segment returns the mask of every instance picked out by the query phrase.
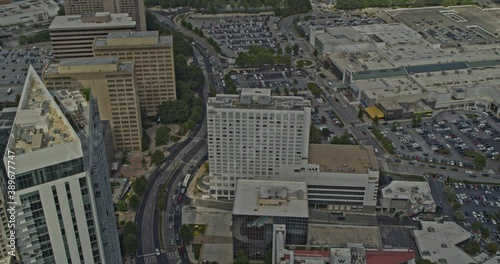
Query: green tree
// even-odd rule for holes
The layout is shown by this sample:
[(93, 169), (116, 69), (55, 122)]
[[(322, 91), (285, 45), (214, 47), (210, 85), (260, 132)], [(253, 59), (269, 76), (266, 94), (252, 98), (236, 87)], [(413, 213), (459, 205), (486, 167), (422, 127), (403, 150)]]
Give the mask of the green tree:
[(210, 87), (209, 93), (209, 97), (215, 97), (217, 93), (216, 89), (212, 87)]
[(285, 87), (283, 91), (283, 93), (287, 96), (289, 96), (290, 92), (288, 88)]
[(293, 95), (297, 96), (298, 94), (298, 89), (295, 87), (293, 87), (292, 91)]
[(464, 243), (463, 250), (466, 252), (470, 255), (473, 256), (480, 252), (480, 246), (476, 241), (472, 241), (465, 244)]
[(490, 234), (490, 232), (488, 228), (481, 227), (483, 228), (479, 229), (481, 230), (481, 234), (482, 238), (486, 239), (489, 238)]
[(179, 232), (180, 236), (182, 239), (186, 244), (190, 244), (194, 236), (193, 231), (188, 225), (182, 225)]
[(464, 212), (460, 210), (456, 211), (455, 211), (453, 215), (454, 215), (455, 219), (458, 221), (464, 221)]
[(318, 51), (315, 49), (313, 52), (314, 57), (315, 56), (318, 56)]
[(316, 144), (320, 144), (322, 140), (322, 135), (321, 131), (317, 129), (314, 125), (310, 125), (310, 136), (309, 143)]
[(359, 119), (362, 119), (363, 115), (363, 110), (364, 109), (360, 108), (359, 109), (357, 116)]
[(499, 249), (498, 245), (495, 243), (490, 243), (486, 245), (486, 250), (491, 253), (496, 253)]
[(379, 117), (376, 115), (373, 119), (373, 124), (377, 126), (379, 125)]
[(170, 129), (165, 126), (161, 125), (157, 128), (155, 136), (155, 146), (160, 146), (168, 144), (170, 135), (169, 136)]
[(461, 205), (458, 203), (453, 203), (452, 207), (453, 211), (457, 211), (461, 209)]
[(321, 132), (323, 136), (323, 138), (328, 138), (330, 135), (330, 130), (327, 128), (323, 128), (321, 131)]
[(481, 154), (477, 154), (473, 160), (474, 163), (478, 169), (482, 169), (486, 166), (487, 160), (485, 156)]
[(417, 116), (416, 122), (417, 126), (423, 125), (422, 124), (422, 118), (419, 114), (419, 116)]
[(482, 223), (475, 221), (477, 222), (473, 222), (471, 225), (471, 229), (474, 231), (479, 231), (482, 227)]
[(190, 112), (188, 104), (183, 101), (176, 99), (177, 100), (164, 102), (158, 106), (158, 113), (161, 123), (164, 124), (185, 123), (188, 120)]
[(63, 5), (59, 5), (59, 9), (57, 15), (59, 16), (63, 16), (65, 15), (65, 11)]
[(132, 255), (136, 252), (139, 246), (139, 243), (136, 235), (126, 235), (123, 240), (123, 248), (125, 252), (125, 254)]
[(140, 201), (139, 196), (135, 194), (132, 194), (128, 199), (128, 203), (131, 208), (135, 210), (139, 207)]
[(123, 233), (125, 236), (128, 235), (137, 235), (138, 233), (138, 229), (137, 225), (133, 222), (131, 221), (129, 221), (125, 223), (123, 227)]
[(151, 156), (151, 160), (154, 164), (158, 165), (163, 161), (165, 157), (163, 151), (159, 150), (154, 151)]
[(417, 120), (415, 114), (412, 118), (412, 126), (415, 127), (417, 126)]
[(138, 178), (132, 183), (132, 188), (135, 194), (139, 195), (139, 196), (143, 194), (146, 191), (147, 187), (148, 181), (145, 177), (146, 176), (142, 176)]
[(124, 201), (120, 201), (117, 205), (117, 210), (120, 212), (126, 212), (128, 210), (128, 206), (126, 202)]
[(313, 82), (309, 82), (307, 85), (307, 87), (311, 92), (313, 95), (318, 96), (322, 94), (322, 92), (321, 88), (319, 88), (317, 84)]
[(237, 253), (234, 261), (233, 264), (250, 264), (250, 260), (249, 259), (246, 255), (243, 250), (239, 250)]

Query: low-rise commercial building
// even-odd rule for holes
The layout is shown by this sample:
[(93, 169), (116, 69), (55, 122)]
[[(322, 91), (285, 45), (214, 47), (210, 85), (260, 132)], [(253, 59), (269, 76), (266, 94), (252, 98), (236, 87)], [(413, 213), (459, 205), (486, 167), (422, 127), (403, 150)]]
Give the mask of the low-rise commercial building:
[(379, 169), (375, 154), (372, 146), (309, 144), (309, 166), (307, 171), (302, 174), (306, 177), (302, 179), (307, 182), (308, 189), (309, 205), (319, 208), (336, 211), (349, 211), (373, 214), (376, 208), (379, 176)]
[(429, 260), (432, 262), (443, 263), (466, 264), (477, 263), (473, 258), (456, 245), (471, 239), (472, 234), (454, 222), (444, 222), (442, 223), (430, 221), (421, 221), (419, 230), (414, 230), (414, 237), (419, 251), (422, 258)]
[(400, 181), (393, 181), (381, 190), (381, 195), (380, 202), (382, 210), (386, 212), (395, 213), (401, 212), (403, 215), (410, 216), (416, 215), (422, 213), (436, 213), (436, 204), (433, 198), (428, 182)]
[(89, 89), (97, 99), (100, 112), (100, 118), (103, 120), (108, 120), (113, 134), (113, 145), (115, 150), (120, 151), (131, 151), (136, 152), (142, 150), (142, 133), (141, 118), (135, 74), (134, 65), (132, 62), (122, 62), (114, 57), (102, 57), (98, 58), (88, 58), (66, 59), (57, 64), (49, 64), (45, 69), (43, 73), (43, 78), (49, 90), (54, 91), (62, 90), (77, 91)]
[[(278, 244), (281, 248), (284, 244), (303, 245), (307, 244), (308, 236), (308, 221), (309, 215), (307, 199), (307, 188), (305, 182), (269, 181), (245, 180), (238, 180), (236, 191), (236, 196), (234, 201), (232, 226), (233, 230), (233, 249), (235, 257), (241, 249), (250, 259), (257, 260), (262, 260), (274, 245)], [(280, 229), (275, 229), (273, 225), (281, 225)], [(283, 236), (283, 229), (286, 229), (286, 236)], [(277, 232), (279, 239), (274, 238)]]
[(30, 0), (26, 1), (17, 1), (10, 4), (0, 5), (0, 27), (25, 26), (30, 27), (34, 25), (49, 24), (53, 17), (57, 16), (60, 7), (55, 1), (51, 0)]

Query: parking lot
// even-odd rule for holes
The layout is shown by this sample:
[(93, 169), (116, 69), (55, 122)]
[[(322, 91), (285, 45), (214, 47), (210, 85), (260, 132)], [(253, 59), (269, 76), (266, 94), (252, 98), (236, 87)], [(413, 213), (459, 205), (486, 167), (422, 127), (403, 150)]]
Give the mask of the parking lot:
[(318, 15), (308, 16), (304, 17), (303, 21), (302, 21), (300, 26), (306, 35), (307, 37), (309, 34), (310, 27), (318, 26), (335, 27), (343, 27), (364, 25), (381, 24), (385, 22), (377, 17), (373, 17), (362, 15), (363, 16), (351, 14), (346, 15), (345, 12), (337, 12), (333, 14), (317, 16)]
[(238, 52), (244, 52), (248, 51), (248, 47), (252, 45), (257, 45), (261, 47), (272, 48), (276, 48), (278, 44), (280, 36), (277, 30), (276, 22), (277, 18), (272, 16), (264, 15), (236, 15), (227, 17), (215, 16), (194, 16), (187, 19), (193, 26), (202, 30), (205, 35), (210, 37), (217, 41), (221, 48), (223, 54), (232, 57), (236, 57)]
[[(384, 127), (382, 132), (391, 140), (396, 148), (396, 152), (406, 159), (408, 159), (421, 166), (428, 166), (434, 168), (438, 167), (444, 170), (448, 169), (448, 166), (452, 166), (451, 170), (471, 170), (476, 169), (471, 156), (470, 158), (471, 151), (480, 153), (488, 158), (488, 160), (486, 168), (492, 168), (498, 157), (500, 146), (500, 120), (486, 113), (459, 111), (450, 111), (438, 114), (434, 119), (424, 119), (421, 126), (412, 129), (412, 121), (400, 122), (388, 124)], [(471, 177), (483, 176), (486, 177), (491, 176), (486, 172), (471, 172)], [(420, 161), (429, 162), (430, 164), (419, 163)]]
[(283, 92), (287, 89), (291, 92), (294, 87), (300, 92), (307, 90), (306, 85), (309, 80), (306, 79), (301, 71), (295, 68), (275, 66), (265, 68), (255, 69), (235, 70), (234, 72), (236, 77), (235, 82), (238, 88), (248, 87), (253, 88), (270, 88), (274, 92), (278, 91)]
[(474, 184), (454, 183), (451, 185), (455, 190), (456, 196), (456, 200), (461, 206), (461, 210), (464, 211), (465, 221), (464, 221), (466, 229), (471, 230), (471, 224), (475, 222), (481, 222), (482, 226), (490, 230), (490, 235), (489, 240), (492, 242), (500, 243), (500, 234), (497, 229), (497, 214), (500, 210), (500, 186), (487, 185), (481, 184)]
[(45, 64), (48, 63), (50, 58), (52, 58), (52, 51), (45, 48), (37, 48), (35, 45), (34, 47), (22, 49), (4, 49), (0, 51), (0, 85), (7, 85), (11, 84), (22, 85), (26, 77), (28, 68), (30, 64), (34, 67), (36, 71), (40, 74)]
[(453, 9), (443, 8), (404, 10), (400, 10), (388, 11), (393, 17), (417, 31), (418, 33), (431, 42), (454, 46), (465, 43), (472, 45), (499, 42), (494, 34), (495, 30), (498, 26), (498, 17), (499, 12), (496, 10), (482, 10), (474, 6), (472, 7), (453, 7)]

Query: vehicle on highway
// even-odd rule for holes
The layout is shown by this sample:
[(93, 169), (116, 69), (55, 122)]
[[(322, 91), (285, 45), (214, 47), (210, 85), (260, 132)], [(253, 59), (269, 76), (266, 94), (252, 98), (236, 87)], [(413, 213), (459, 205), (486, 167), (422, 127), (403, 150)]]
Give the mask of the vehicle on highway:
[(186, 192), (186, 188), (184, 186), (180, 191), (181, 194), (184, 194)]
[(170, 244), (173, 246), (175, 243), (173, 239), (170, 239)]
[(171, 223), (169, 226), (169, 230), (172, 230), (173, 226)]
[(341, 220), (342, 221), (346, 220), (346, 218), (342, 216), (340, 216), (336, 218), (338, 219), (336, 220)]
[(178, 247), (178, 250), (179, 254), (183, 254), (184, 253), (184, 249), (181, 245), (181, 247)]
[(169, 222), (172, 222), (173, 221), (173, 217), (171, 216), (169, 216)]
[(179, 241), (180, 239), (180, 238), (179, 234), (176, 234), (176, 241)]
[(155, 251), (157, 256), (161, 255), (160, 254), (160, 251), (157, 247)]
[(178, 204), (175, 209), (176, 212), (178, 212), (180, 208), (180, 206)]
[(181, 193), (178, 197), (177, 201), (179, 202), (177, 203), (181, 203), (183, 199), (183, 195)]

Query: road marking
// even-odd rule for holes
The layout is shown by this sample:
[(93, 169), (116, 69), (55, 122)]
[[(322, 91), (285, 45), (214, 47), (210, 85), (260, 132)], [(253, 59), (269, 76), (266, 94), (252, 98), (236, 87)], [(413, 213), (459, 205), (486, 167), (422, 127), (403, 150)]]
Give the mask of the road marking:
[(174, 252), (170, 252), (166, 253), (168, 259), (172, 259), (177, 258), (179, 257), (179, 253), (176, 251)]

